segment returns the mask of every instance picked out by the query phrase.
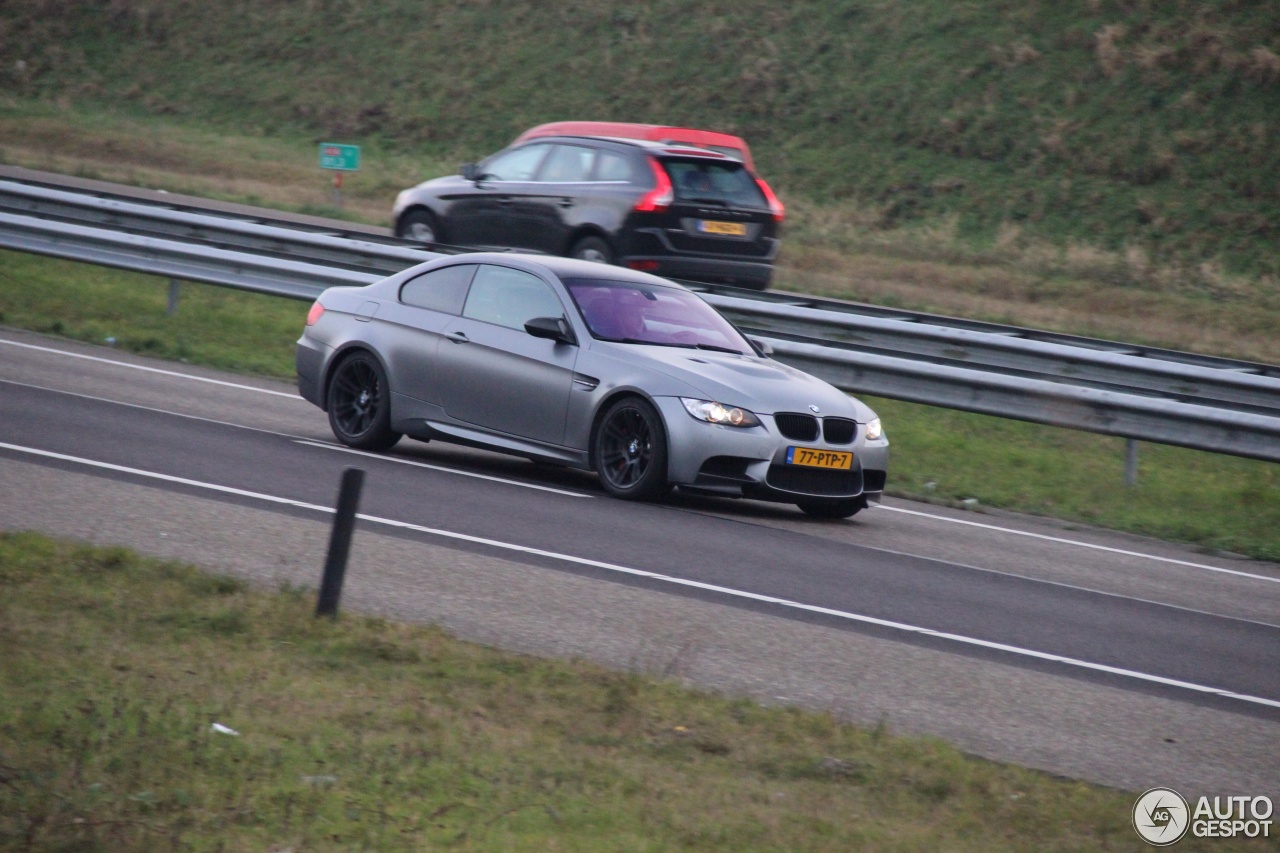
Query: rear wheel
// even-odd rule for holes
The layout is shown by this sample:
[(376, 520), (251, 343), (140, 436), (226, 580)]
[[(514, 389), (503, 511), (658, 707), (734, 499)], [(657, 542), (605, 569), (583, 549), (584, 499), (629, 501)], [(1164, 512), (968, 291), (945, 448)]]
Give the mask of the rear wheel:
[(797, 506), (806, 514), (814, 518), (829, 519), (842, 519), (851, 517), (867, 506), (864, 498), (860, 496), (856, 498), (832, 500), (824, 500), (816, 499), (797, 502)]
[(397, 236), (417, 242), (428, 244), (435, 244), (445, 242), (444, 233), (437, 218), (430, 210), (418, 209), (410, 212), (403, 217), (397, 228)]
[(570, 251), (570, 257), (603, 264), (611, 264), (613, 260), (613, 253), (607, 242), (598, 236), (587, 236), (575, 242)]
[(327, 405), (331, 428), (336, 438), (345, 445), (362, 449), (379, 451), (390, 449), (402, 436), (390, 429), (390, 393), (382, 365), (369, 353), (361, 351), (346, 358), (334, 369), (328, 386)]
[(669, 489), (666, 477), (667, 453), (665, 429), (659, 414), (653, 406), (641, 398), (631, 397), (613, 403), (598, 423), (594, 436), (593, 465), (606, 491), (616, 497), (629, 500), (649, 500), (659, 497)]

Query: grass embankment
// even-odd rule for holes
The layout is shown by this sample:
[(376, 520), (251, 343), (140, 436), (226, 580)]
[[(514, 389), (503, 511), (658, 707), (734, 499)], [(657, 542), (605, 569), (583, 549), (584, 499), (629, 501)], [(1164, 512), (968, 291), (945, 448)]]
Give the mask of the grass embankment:
[(455, 162), (493, 152), (529, 126), (554, 119), (589, 118), (683, 124), (742, 132), (752, 144), (760, 169), (788, 199), (808, 199), (876, 234), (955, 217), (955, 246), (990, 246), (1016, 231), (1062, 248), (1078, 244), (1187, 266), (1196, 285), (1210, 286), (1215, 272), (1199, 275), (1200, 262), (1251, 275), (1280, 276), (1280, 190), (1274, 178), (1280, 171), (1280, 9), (1274, 4), (1189, 1), (1068, 3), (1043, 0), (960, 4), (939, 0), (778, 4), (762, 0), (702, 4), (592, 0), (563, 3), (420, 3), (413, 0), (368, 0), (352, 7), (231, 0), (213, 5), (166, 0), (50, 0), (0, 6), (0, 64), (10, 101), (95, 105), (248, 135), (360, 143)]
[[(944, 743), (843, 726), (827, 715), (711, 696), (640, 675), (612, 672), (584, 663), (540, 660), (459, 642), (437, 630), (348, 615), (336, 621), (313, 619), (311, 598), (296, 591), (270, 595), (176, 564), (29, 535), (2, 534), (0, 543), (0, 850), (420, 850), (424, 849), (656, 851), (672, 849), (1042, 851), (1132, 850), (1139, 843), (1128, 822), (1134, 796), (965, 756)], [(1189, 850), (1253, 849), (1217, 839), (1180, 845)], [(211, 732), (216, 721), (239, 735)]]
[[(1142, 444), (1137, 487), (1123, 487), (1123, 440), (887, 400), (869, 400), (884, 419), (893, 447), (889, 494), (952, 504), (975, 497), (982, 505), (1030, 512), (1280, 561), (1280, 469), (1278, 465), (1156, 445)], [(177, 315), (166, 318), (167, 284), (166, 280), (15, 253), (0, 253), (0, 322), (100, 344), (110, 336), (122, 350), (284, 378), (293, 377), (293, 344), (300, 332), (307, 307), (305, 303), (185, 282)]]

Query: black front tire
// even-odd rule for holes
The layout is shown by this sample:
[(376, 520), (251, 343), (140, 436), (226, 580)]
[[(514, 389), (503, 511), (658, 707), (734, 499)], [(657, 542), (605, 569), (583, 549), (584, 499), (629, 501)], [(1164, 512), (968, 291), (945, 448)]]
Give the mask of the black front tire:
[(406, 214), (397, 225), (397, 234), (400, 238), (430, 245), (445, 243), (444, 231), (438, 219), (430, 210), (422, 209), (416, 209)]
[(806, 514), (814, 518), (827, 519), (843, 519), (851, 517), (867, 506), (864, 496), (860, 496), (855, 498), (845, 499), (826, 500), (816, 499), (797, 502), (797, 506)]
[(569, 252), (569, 257), (604, 264), (612, 264), (614, 259), (613, 252), (608, 243), (603, 239), (597, 236), (587, 236), (575, 242)]
[(371, 353), (359, 351), (343, 359), (333, 371), (329, 381), (326, 399), (330, 425), (335, 437), (344, 444), (356, 448), (375, 451), (388, 450), (400, 440), (401, 434), (390, 429), (390, 390), (383, 367)]
[(664, 424), (657, 410), (645, 400), (638, 397), (629, 397), (614, 402), (607, 410), (595, 429), (592, 453), (593, 466), (607, 492), (615, 497), (627, 500), (654, 500), (669, 491), (667, 476), (667, 442)]

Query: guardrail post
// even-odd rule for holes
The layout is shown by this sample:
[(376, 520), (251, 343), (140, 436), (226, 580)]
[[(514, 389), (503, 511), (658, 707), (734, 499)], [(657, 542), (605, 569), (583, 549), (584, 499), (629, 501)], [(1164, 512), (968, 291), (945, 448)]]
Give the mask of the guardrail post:
[(342, 477), (327, 558), (317, 601), (316, 616), (327, 616), (336, 618), (355, 522), (365, 472), (358, 468), (346, 468)]
[(1136, 485), (1138, 458), (1138, 441), (1132, 438), (1127, 438), (1125, 448), (1125, 459), (1124, 482), (1127, 487), (1132, 487)]
[(168, 298), (166, 312), (166, 317), (172, 317), (177, 313), (180, 296), (180, 281), (176, 279), (169, 279)]

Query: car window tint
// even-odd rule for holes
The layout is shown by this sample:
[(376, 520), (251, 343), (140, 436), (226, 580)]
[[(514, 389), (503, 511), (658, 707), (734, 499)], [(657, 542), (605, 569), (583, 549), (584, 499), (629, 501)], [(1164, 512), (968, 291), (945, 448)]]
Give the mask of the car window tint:
[(630, 160), (622, 155), (607, 151), (602, 151), (598, 153), (595, 181), (628, 182), (632, 180), (632, 170)]
[(751, 175), (740, 163), (723, 161), (666, 159), (663, 164), (669, 176), (678, 200), (721, 202), (734, 207), (766, 207), (767, 203), (758, 185)]
[(414, 278), (404, 284), (400, 292), (400, 298), (403, 303), (417, 307), (454, 314), (461, 313), (468, 287), (477, 266), (473, 264), (461, 264), (430, 271)]
[(582, 182), (588, 180), (595, 158), (595, 150), (587, 147), (575, 145), (555, 145), (538, 175), (538, 181), (559, 183), (572, 182)]
[(538, 166), (551, 146), (544, 144), (536, 144), (522, 147), (498, 154), (484, 165), (482, 172), (491, 180), (506, 181), (531, 181)]
[(564, 313), (561, 303), (549, 286), (539, 278), (529, 273), (505, 267), (481, 265), (475, 276), (468, 294), (463, 315), (470, 318), (522, 330), (526, 321), (539, 317), (561, 317)]
[(750, 346), (731, 324), (698, 296), (682, 288), (627, 281), (573, 278), (563, 280), (594, 338), (619, 342), (695, 348), (700, 346), (727, 349), (744, 354), (751, 354)]

